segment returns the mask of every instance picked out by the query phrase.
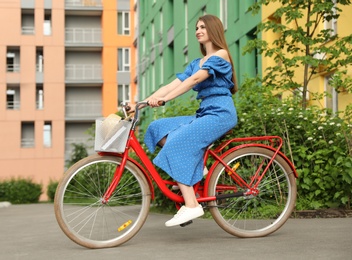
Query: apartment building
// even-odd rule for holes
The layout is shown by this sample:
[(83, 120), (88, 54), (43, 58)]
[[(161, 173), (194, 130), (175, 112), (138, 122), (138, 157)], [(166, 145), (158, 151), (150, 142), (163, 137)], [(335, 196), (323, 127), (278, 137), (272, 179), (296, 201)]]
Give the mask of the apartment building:
[[(175, 73), (182, 72), (190, 61), (195, 58), (201, 56), (198, 43), (195, 38), (195, 24), (199, 16), (207, 13), (216, 15), (222, 20), (225, 30), (225, 34), (234, 63), (239, 85), (243, 82), (245, 76), (253, 77), (257, 75), (263, 75), (266, 69), (271, 63), (271, 58), (257, 55), (254, 51), (250, 54), (242, 55), (243, 48), (249, 40), (262, 37), (269, 42), (273, 41), (279, 36), (269, 32), (264, 32), (258, 36), (254, 33), (259, 22), (268, 20), (281, 3), (277, 2), (261, 7), (261, 12), (254, 17), (248, 9), (256, 0), (237, 1), (223, 0), (200, 0), (196, 1), (186, 0), (148, 0), (141, 0), (138, 5), (139, 17), (140, 22), (138, 48), (139, 52), (138, 75), (139, 94), (142, 99), (148, 96), (162, 85), (166, 84), (175, 78)], [(316, 101), (310, 98), (309, 103), (329, 108), (336, 112), (343, 110), (351, 103), (352, 95), (342, 89), (339, 93), (329, 85), (330, 74), (318, 73), (311, 81), (309, 85), (309, 91), (317, 93), (329, 92), (330, 96), (326, 96), (323, 101)], [(343, 9), (339, 19), (326, 22), (321, 24), (321, 29), (333, 29), (335, 33), (341, 36), (350, 35), (349, 25), (352, 18), (348, 15), (352, 10), (352, 6), (338, 6)], [(153, 111), (144, 110), (144, 115), (148, 120), (153, 120)], [(301, 70), (297, 69), (298, 77)], [(188, 95), (192, 97), (192, 92)], [(147, 119), (145, 125), (149, 123)]]
[[(65, 0), (61, 1), (51, 0), (0, 0), (0, 78), (0, 156), (0, 180), (19, 177), (30, 178), (37, 183), (43, 184), (44, 191), (50, 180), (58, 180), (64, 172), (66, 160), (70, 158), (73, 147), (72, 144), (85, 144), (89, 153), (93, 153), (93, 142), (87, 132), (97, 118), (116, 112), (119, 102), (133, 100), (136, 94), (135, 45), (135, 0), (125, 0), (104, 1), (100, 0)], [(46, 198), (45, 193), (41, 199)]]
[[(351, 104), (352, 98), (352, 94), (347, 92), (342, 85), (338, 93), (329, 83), (332, 73), (327, 72), (323, 69), (318, 69), (318, 74), (313, 75), (308, 86), (309, 93), (328, 93), (328, 95), (324, 95), (323, 99), (318, 100), (314, 99), (312, 95), (308, 93), (307, 98), (310, 105), (314, 105), (331, 109), (333, 113), (340, 111), (344, 111), (347, 105)], [(318, 29), (321, 30), (331, 29), (333, 35), (339, 35), (339, 37), (344, 37), (351, 34), (351, 30), (349, 26), (352, 21), (351, 13), (352, 9), (352, 5), (339, 5), (336, 0), (331, 0), (334, 4), (333, 11), (337, 13), (336, 6), (341, 10), (339, 19), (333, 19), (329, 21), (322, 21)], [(261, 20), (266, 21), (272, 18), (273, 13), (280, 7), (279, 1), (266, 6), (262, 6), (261, 16), (262, 16)], [(271, 42), (281, 36), (277, 33), (269, 32), (265, 32), (261, 35), (267, 42)], [(275, 65), (275, 61), (268, 57), (263, 58), (262, 74), (267, 67)], [(303, 72), (302, 68), (297, 68), (295, 74), (297, 78), (303, 78)], [(295, 28), (296, 25), (290, 24), (285, 24), (284, 18), (280, 22), (290, 27)], [(352, 77), (352, 67), (348, 66), (348, 75)], [(325, 42), (324, 45), (333, 46), (334, 42)], [(321, 59), (324, 55), (316, 56), (317, 59)], [(305, 22), (305, 19), (300, 22)]]

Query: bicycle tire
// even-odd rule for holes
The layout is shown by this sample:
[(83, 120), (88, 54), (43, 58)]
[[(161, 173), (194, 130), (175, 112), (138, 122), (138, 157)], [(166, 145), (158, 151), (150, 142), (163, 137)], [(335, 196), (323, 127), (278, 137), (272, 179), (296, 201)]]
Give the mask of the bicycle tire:
[[(287, 220), (290, 216), (295, 206), (297, 192), (296, 181), (292, 169), (286, 161), (278, 154), (258, 186), (259, 194), (255, 196), (244, 196), (219, 199), (208, 203), (210, 212), (218, 225), (227, 232), (238, 237), (247, 238), (262, 237), (271, 234), (280, 228)], [(262, 171), (275, 153), (268, 149), (260, 147), (245, 147), (227, 155), (223, 160), (232, 168), (237, 166), (236, 172), (246, 183), (250, 183), (253, 179), (254, 174), (258, 168), (258, 164), (263, 163)], [(210, 196), (215, 196), (221, 194), (240, 192), (246, 192), (248, 188), (242, 188), (234, 182), (232, 178), (226, 173), (225, 168), (222, 164), (218, 164), (210, 177), (208, 191)], [(221, 185), (227, 185), (225, 190)], [(232, 187), (230, 192), (229, 187)]]
[(63, 178), (59, 183), (55, 196), (54, 205), (56, 218), (60, 227), (69, 238), (76, 243), (84, 247), (91, 248), (105, 248), (118, 246), (128, 241), (138, 232), (145, 222), (149, 211), (151, 197), (149, 185), (146, 178), (138, 167), (131, 162), (127, 161), (121, 180), (107, 203), (103, 203), (102, 197), (109, 186), (116, 168), (121, 164), (121, 158), (112, 156), (105, 156), (93, 155), (79, 161), (67, 170)]

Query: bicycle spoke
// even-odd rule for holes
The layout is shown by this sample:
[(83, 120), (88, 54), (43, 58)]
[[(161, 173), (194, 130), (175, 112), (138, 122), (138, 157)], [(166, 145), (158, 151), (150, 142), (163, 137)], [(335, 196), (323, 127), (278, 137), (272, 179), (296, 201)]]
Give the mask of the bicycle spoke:
[(142, 173), (132, 164), (125, 168), (121, 180), (108, 201), (103, 200), (103, 196), (110, 185), (117, 167), (119, 167), (120, 158), (109, 157), (108, 161), (105, 157), (93, 156), (92, 157), (70, 169), (62, 183), (58, 188), (56, 203), (56, 214), (59, 224), (67, 235), (74, 241), (84, 246), (96, 248), (115, 246), (125, 242), (134, 236), (142, 226), (147, 216), (149, 210), (150, 200), (150, 194), (149, 187)]
[[(228, 232), (235, 235), (247, 237), (253, 237), (266, 235), (275, 231), (286, 221), (294, 205), (296, 193), (296, 188), (292, 171), (282, 158), (278, 157), (267, 167), (270, 161), (273, 152), (263, 148), (249, 147), (238, 151), (227, 156), (226, 161), (228, 166), (232, 168), (236, 164), (236, 172), (247, 186), (243, 188), (236, 183), (236, 178), (233, 178), (227, 174), (224, 167), (218, 166), (214, 172), (209, 185), (209, 194), (213, 195), (229, 193), (229, 187), (233, 186), (232, 190), (243, 191), (244, 196), (217, 200), (216, 203), (210, 203), (210, 210), (214, 218), (221, 227)], [(263, 176), (263, 171), (267, 168), (267, 169)], [(227, 187), (227, 189), (222, 189), (222, 187)]]

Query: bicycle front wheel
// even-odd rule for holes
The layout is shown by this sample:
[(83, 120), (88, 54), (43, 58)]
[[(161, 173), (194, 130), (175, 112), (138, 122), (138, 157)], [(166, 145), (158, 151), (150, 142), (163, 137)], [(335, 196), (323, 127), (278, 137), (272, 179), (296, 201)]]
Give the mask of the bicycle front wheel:
[(104, 202), (102, 198), (107, 189), (111, 183), (114, 173), (121, 163), (121, 157), (92, 155), (78, 162), (68, 169), (58, 186), (56, 191), (54, 204), (55, 208), (55, 214), (59, 225), (65, 234), (73, 241), (82, 246), (89, 248), (104, 248), (117, 246), (128, 241), (138, 232), (146, 220), (149, 210), (151, 196), (149, 186), (146, 178), (137, 166), (127, 160), (122, 177), (117, 187), (108, 202)]
[[(253, 195), (243, 195), (239, 197), (226, 197), (226, 194), (246, 192), (253, 187), (243, 187), (227, 173), (224, 166), (220, 164), (215, 168), (210, 178), (209, 189), (208, 191), (210, 196), (224, 195), (215, 201), (209, 202), (209, 209), (214, 219), (220, 227), (229, 233), (236, 236), (246, 238), (261, 237), (272, 233), (278, 229), (286, 222), (294, 208), (297, 194), (295, 177), (291, 168), (287, 162), (279, 155), (277, 155), (257, 187), (257, 194)], [(273, 151), (260, 147), (245, 147), (226, 156), (224, 160), (229, 167), (235, 170), (238, 175), (249, 185), (254, 182), (257, 182), (258, 176), (257, 174), (258, 168), (261, 174), (268, 164), (274, 153)]]

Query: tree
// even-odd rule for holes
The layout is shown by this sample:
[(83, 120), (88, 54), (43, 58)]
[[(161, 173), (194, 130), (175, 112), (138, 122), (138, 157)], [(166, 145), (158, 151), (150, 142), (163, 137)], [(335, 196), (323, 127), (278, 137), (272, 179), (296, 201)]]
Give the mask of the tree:
[(66, 160), (66, 167), (68, 168), (70, 167), (77, 162), (82, 159), (88, 156), (88, 153), (85, 145), (82, 143), (76, 144), (78, 143), (73, 143), (72, 146), (73, 146), (73, 150), (71, 154), (71, 158), (68, 160)]
[[(332, 74), (332, 85), (338, 92), (342, 86), (345, 91), (351, 92), (351, 79), (346, 72), (348, 65), (352, 64), (352, 34), (341, 37), (331, 28), (320, 29), (323, 22), (327, 23), (331, 23), (339, 19), (342, 10), (339, 6), (346, 6), (351, 4), (350, 0), (259, 0), (249, 8), (254, 14), (258, 13), (263, 5), (267, 6), (276, 2), (280, 3), (280, 6), (268, 20), (258, 25), (256, 33), (271, 32), (278, 36), (272, 43), (258, 38), (249, 42), (245, 48), (244, 53), (257, 49), (258, 53), (267, 57), (271, 58), (275, 61), (275, 65), (267, 67), (264, 75), (261, 80), (262, 84), (272, 87), (276, 90), (287, 91), (291, 91), (297, 94), (297, 98), (301, 98), (301, 105), (304, 110), (307, 106), (307, 92), (309, 92), (308, 86), (313, 76), (319, 73)], [(316, 99), (322, 98), (316, 95)]]

